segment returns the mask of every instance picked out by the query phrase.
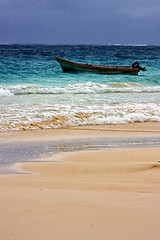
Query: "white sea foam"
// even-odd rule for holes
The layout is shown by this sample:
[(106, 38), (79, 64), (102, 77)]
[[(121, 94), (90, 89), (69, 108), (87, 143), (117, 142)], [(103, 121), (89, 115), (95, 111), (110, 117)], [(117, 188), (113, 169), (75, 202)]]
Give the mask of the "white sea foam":
[(6, 88), (1, 88), (0, 86), (0, 97), (9, 96), (13, 96), (14, 95), (10, 90)]
[(118, 92), (122, 93), (129, 92), (158, 92), (160, 91), (160, 86), (152, 86), (129, 82), (123, 83), (116, 82), (112, 83), (100, 84), (98, 83), (89, 82), (85, 83), (79, 83), (71, 85), (71, 84), (64, 86), (54, 86), (56, 87), (49, 86), (51, 87), (45, 86), (39, 86), (26, 84), (13, 86), (9, 86), (5, 88), (0, 88), (0, 93), (4, 96), (18, 95), (27, 94), (64, 94), (73, 93), (77, 94), (100, 93), (114, 93)]
[(126, 123), (135, 122), (156, 121), (160, 121), (160, 112), (159, 105), (155, 103), (141, 104), (143, 103), (138, 104), (138, 103), (131, 104), (127, 103), (128, 104), (106, 105), (108, 104), (89, 106), (78, 106), (55, 104), (57, 105), (50, 106), (46, 109), (45, 105), (43, 106), (38, 105), (32, 106), (14, 111), (11, 109), (10, 113), (5, 112), (1, 112), (1, 118), (0, 122), (2, 130), (11, 130), (28, 129), (51, 128), (55, 128), (77, 126), (81, 125), (98, 124), (111, 124)]
[[(1, 101), (0, 116), (0, 129), (3, 131), (25, 129), (50, 128), (54, 128), (75, 126), (93, 124), (113, 124), (134, 122), (155, 121), (160, 121), (160, 116), (158, 94), (159, 86), (147, 86), (136, 83), (119, 83), (117, 82), (102, 84), (90, 82), (80, 83), (71, 85), (51, 87), (45, 86), (39, 86), (26, 84), (13, 86), (1, 87), (0, 90)], [(12, 97), (10, 97), (14, 95), (14, 101)]]

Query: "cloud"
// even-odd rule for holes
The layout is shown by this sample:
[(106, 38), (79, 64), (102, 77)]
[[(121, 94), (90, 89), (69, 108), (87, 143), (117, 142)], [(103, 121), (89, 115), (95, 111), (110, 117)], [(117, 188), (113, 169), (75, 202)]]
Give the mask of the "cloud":
[(147, 0), (140, 1), (138, 0), (134, 0), (134, 5), (126, 2), (126, 5), (122, 7), (120, 11), (125, 14), (127, 14), (132, 17), (135, 18), (144, 18), (153, 16), (157, 16), (160, 15), (160, 11), (159, 0), (151, 0), (153, 1)]
[(65, 14), (80, 15), (83, 17), (86, 14), (93, 17), (99, 15), (99, 16), (104, 15), (119, 15), (127, 14), (132, 17), (141, 17), (152, 16), (156, 15), (160, 13), (159, 0), (140, 0), (142, 1), (136, 0), (131, 1), (125, 0), (86, 0), (0, 0), (0, 5), (1, 9), (7, 13), (14, 14), (14, 13), (19, 14), (21, 13), (25, 14), (30, 13), (38, 14), (57, 13), (61, 12)]

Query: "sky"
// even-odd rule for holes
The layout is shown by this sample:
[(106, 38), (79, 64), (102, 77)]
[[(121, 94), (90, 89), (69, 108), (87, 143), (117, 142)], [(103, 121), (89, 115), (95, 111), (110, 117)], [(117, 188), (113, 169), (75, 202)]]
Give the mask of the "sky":
[(108, 44), (141, 44), (160, 45), (160, 0), (0, 0), (0, 43), (22, 43), (53, 44), (97, 44), (101, 45)]

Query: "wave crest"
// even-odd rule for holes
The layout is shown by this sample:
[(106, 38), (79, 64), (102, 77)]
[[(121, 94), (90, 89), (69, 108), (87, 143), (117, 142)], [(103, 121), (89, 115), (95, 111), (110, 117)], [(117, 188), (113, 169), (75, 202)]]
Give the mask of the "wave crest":
[(15, 94), (13, 93), (8, 89), (6, 88), (0, 88), (0, 97), (2, 97), (6, 96), (4, 97), (8, 96), (12, 96)]
[(71, 85), (71, 84), (64, 86), (54, 86), (56, 87), (49, 86), (51, 87), (45, 86), (39, 86), (26, 84), (13, 86), (9, 86), (4, 88), (2, 86), (0, 89), (0, 96), (10, 96), (14, 95), (33, 94), (78, 94), (105, 93), (113, 93), (138, 92), (158, 92), (160, 91), (160, 87), (158, 86), (151, 86), (128, 82), (129, 83), (121, 83), (117, 82), (101, 84), (97, 83), (89, 82), (85, 83), (79, 83)]

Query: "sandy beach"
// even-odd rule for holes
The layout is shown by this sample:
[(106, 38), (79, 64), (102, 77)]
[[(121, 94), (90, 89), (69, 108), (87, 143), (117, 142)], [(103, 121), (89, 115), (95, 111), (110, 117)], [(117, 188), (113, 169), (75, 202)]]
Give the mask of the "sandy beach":
[[(0, 177), (0, 204), (1, 208), (0, 219), (0, 239), (5, 240), (36, 240), (49, 240), (53, 239), (64, 240), (86, 240), (90, 239), (101, 240), (111, 239), (116, 240), (122, 239), (127, 240), (137, 239), (154, 240), (160, 239), (159, 222), (160, 224), (160, 176), (159, 172), (160, 168), (160, 148), (137, 148), (115, 149), (96, 151), (90, 151), (63, 153), (56, 154), (47, 158), (43, 158), (44, 162), (19, 163), (16, 166), (22, 174), (10, 175), (4, 175)], [(109, 136), (117, 137), (122, 136), (129, 136), (127, 137), (139, 136), (150, 137), (159, 136), (159, 123), (143, 123), (80, 127), (69, 129), (21, 131), (0, 134), (0, 143), (29, 141), (32, 145), (32, 141), (48, 140), (55, 139), (60, 140), (66, 138), (76, 139), (77, 137), (84, 138), (95, 138)]]

